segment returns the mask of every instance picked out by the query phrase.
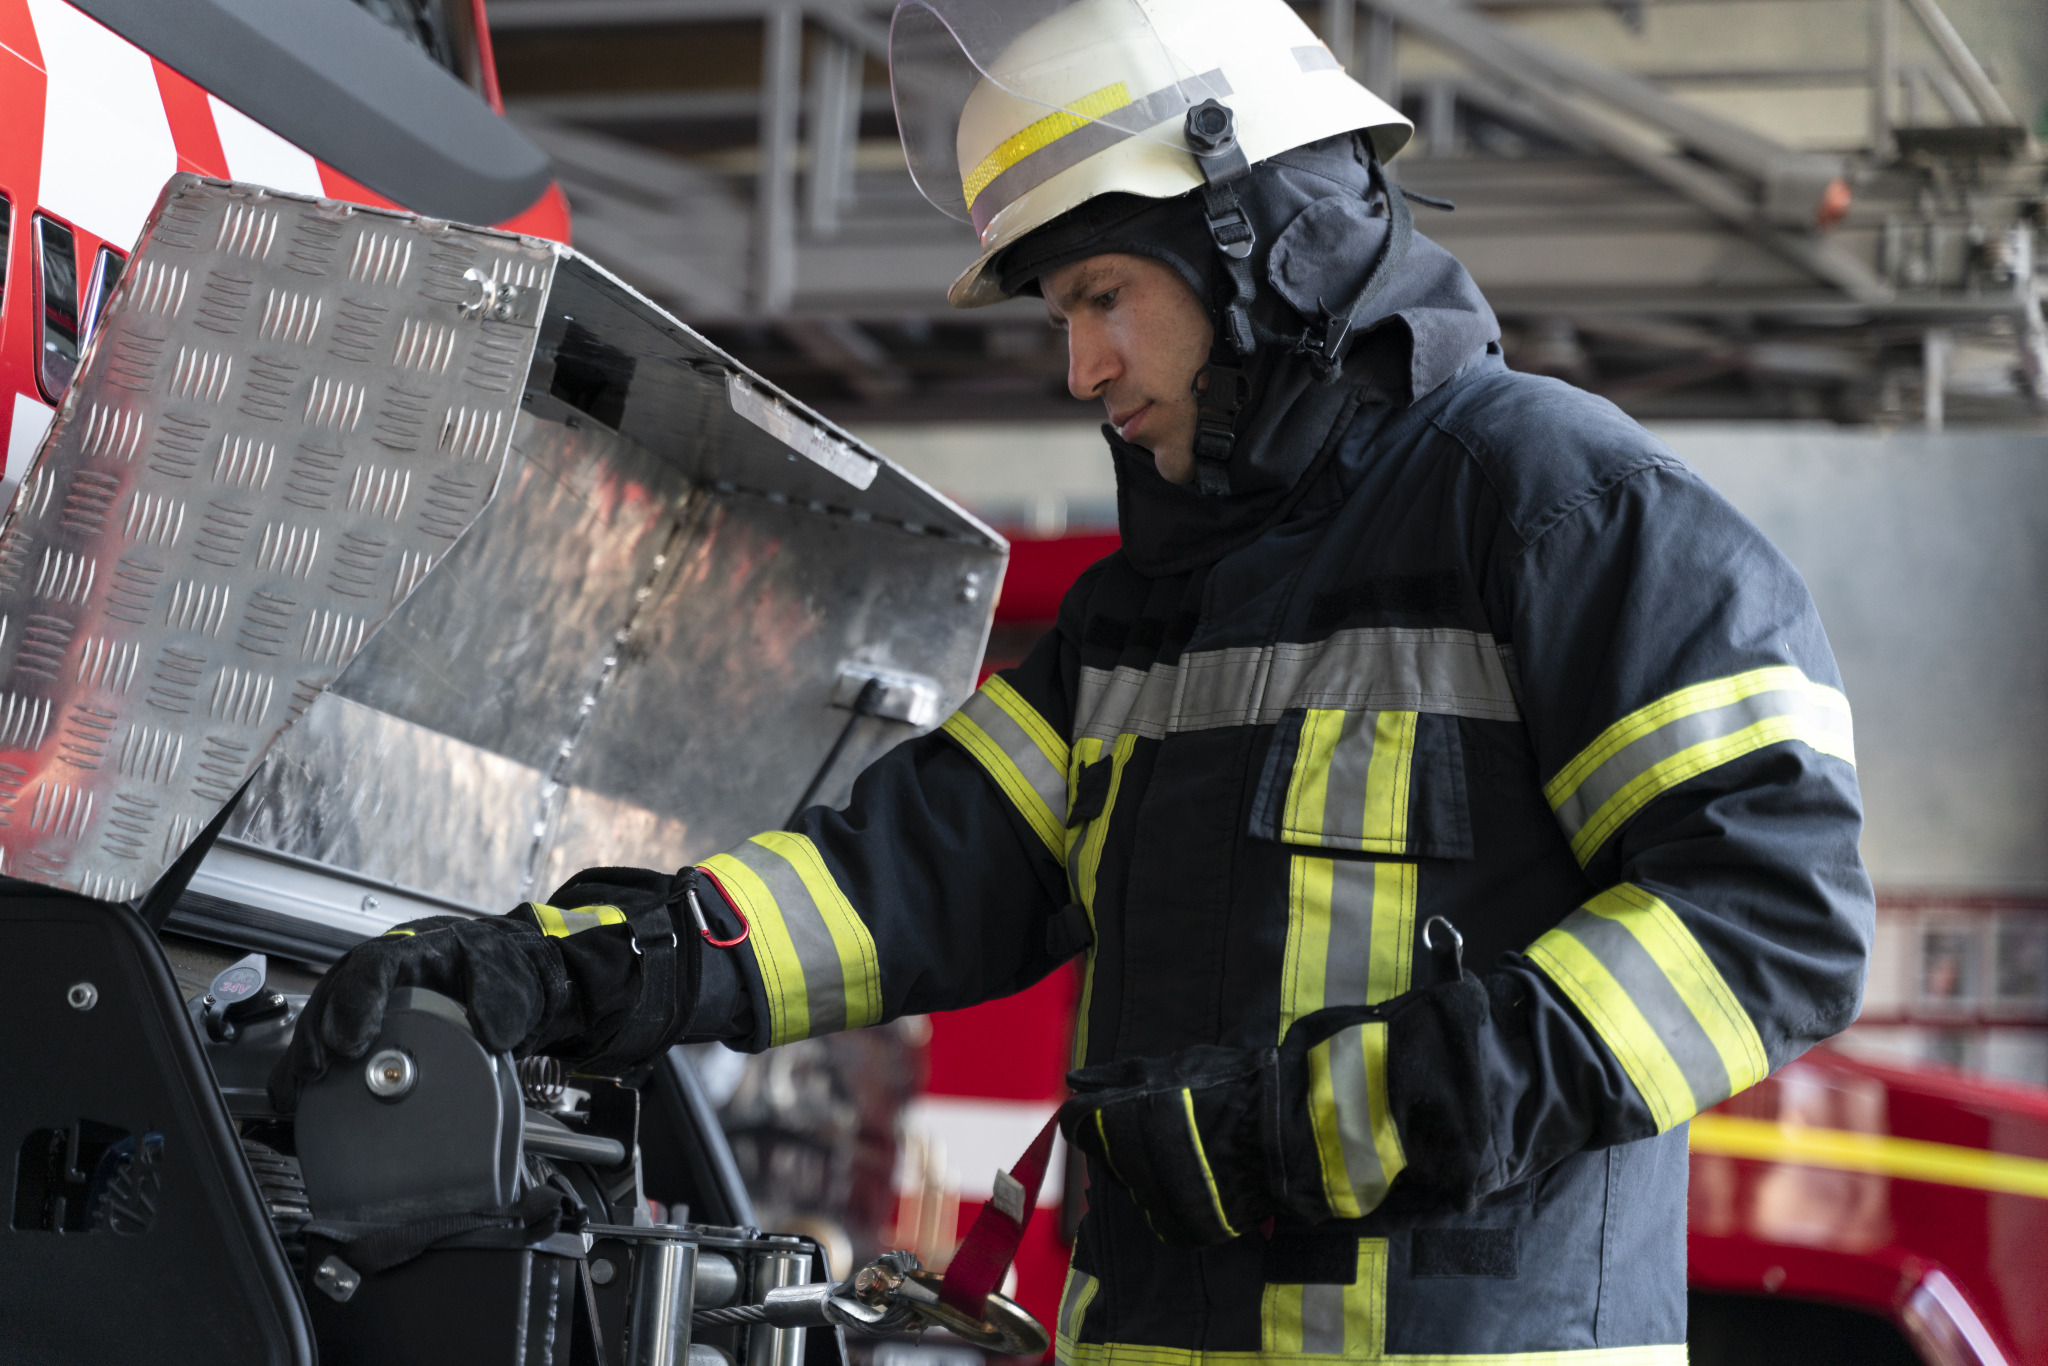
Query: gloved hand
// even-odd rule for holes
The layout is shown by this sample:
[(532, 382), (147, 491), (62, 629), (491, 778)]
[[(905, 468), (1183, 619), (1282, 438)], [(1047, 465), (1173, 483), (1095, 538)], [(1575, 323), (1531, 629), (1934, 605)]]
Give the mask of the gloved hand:
[(478, 1040), (492, 1052), (528, 1051), (544, 1020), (566, 1000), (570, 987), (559, 949), (533, 922), (516, 914), (477, 919), (441, 915), (403, 924), (350, 950), (320, 979), (297, 1022), (289, 1050), (272, 1072), (268, 1087), (274, 1104), (284, 1113), (295, 1109), (300, 1087), (323, 1076), (331, 1064), (363, 1057), (380, 1032), (390, 995), (402, 987), (423, 987), (446, 995), (464, 1005)]
[(1218, 1244), (1249, 1232), (1272, 1216), (1307, 1222), (1362, 1217), (1378, 1206), (1408, 1162), (1387, 1096), (1389, 1022), (1417, 1013), (1433, 1017), (1452, 997), (1460, 1004), (1475, 993), (1482, 1013), (1486, 994), (1478, 979), (1469, 977), (1370, 1007), (1333, 1007), (1299, 1019), (1278, 1049), (1191, 1048), (1161, 1059), (1128, 1059), (1076, 1071), (1067, 1078), (1072, 1095), (1059, 1114), (1068, 1141), (1100, 1161), (1131, 1194), (1163, 1241), (1194, 1247)]
[(507, 915), (474, 919), (446, 915), (410, 922), (349, 950), (318, 983), (297, 1023), (291, 1046), (268, 1079), (272, 1101), (282, 1113), (295, 1109), (299, 1088), (323, 1076), (331, 1064), (363, 1057), (378, 1036), (392, 992), (411, 985), (441, 992), (464, 1006), (479, 1042), (494, 1052), (557, 1054), (597, 1071), (623, 1069), (666, 1048), (687, 1022), (701, 968), (701, 940), (691, 929), (678, 934), (668, 909), (695, 870), (672, 875), (637, 869), (591, 869), (570, 878), (546, 903), (526, 903)]

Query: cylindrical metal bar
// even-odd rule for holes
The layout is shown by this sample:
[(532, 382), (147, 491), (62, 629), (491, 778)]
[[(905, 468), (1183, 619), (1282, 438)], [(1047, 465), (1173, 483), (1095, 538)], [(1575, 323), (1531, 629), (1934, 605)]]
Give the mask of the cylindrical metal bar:
[(1873, 153), (1880, 157), (1888, 157), (1893, 150), (1894, 100), (1898, 63), (1897, 0), (1871, 0), (1871, 135)]
[(807, 218), (812, 235), (828, 238), (839, 230), (841, 209), (851, 198), (853, 164), (859, 133), (862, 67), (862, 53), (851, 44), (829, 35), (819, 42), (812, 56), (812, 73), (807, 113), (811, 151), (808, 178)]
[(1370, 10), (1367, 15), (1363, 39), (1363, 51), (1356, 58), (1359, 77), (1362, 83), (1388, 103), (1398, 108), (1401, 101), (1401, 91), (1398, 52), (1399, 35), (1393, 17), (1377, 10)]
[(1355, 35), (1356, 0), (1324, 0), (1322, 11), (1322, 36), (1325, 43), (1340, 64), (1348, 70), (1354, 63), (1356, 42)]
[(715, 1309), (731, 1304), (737, 1295), (739, 1280), (738, 1268), (730, 1258), (717, 1252), (701, 1251), (696, 1264), (694, 1302), (697, 1309)]
[[(800, 1248), (762, 1252), (756, 1255), (752, 1298), (763, 1301), (771, 1290), (808, 1283), (812, 1253)], [(801, 1366), (804, 1356), (806, 1328), (771, 1328), (764, 1324), (753, 1327), (749, 1332), (748, 1366)]]
[(542, 1126), (530, 1122), (524, 1133), (524, 1151), (537, 1155), (587, 1163), (602, 1167), (615, 1167), (626, 1161), (626, 1150), (623, 1144), (616, 1140), (569, 1130), (564, 1126)]
[(664, 1239), (641, 1242), (634, 1249), (634, 1273), (626, 1355), (627, 1366), (686, 1366), (689, 1354), (696, 1260), (699, 1249), (695, 1243)]
[(1945, 420), (1945, 393), (1952, 343), (1951, 334), (1944, 328), (1928, 328), (1923, 335), (1923, 418), (1925, 429), (1932, 434), (1942, 432)]
[(776, 5), (766, 16), (759, 142), (760, 155), (755, 212), (755, 306), (760, 313), (775, 314), (788, 310), (794, 292), (796, 260), (795, 177), (803, 31), (802, 10), (794, 3)]

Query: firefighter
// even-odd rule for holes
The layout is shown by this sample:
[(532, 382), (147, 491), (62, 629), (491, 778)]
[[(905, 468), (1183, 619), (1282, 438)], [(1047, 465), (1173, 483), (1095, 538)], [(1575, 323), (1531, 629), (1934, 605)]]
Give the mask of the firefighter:
[(931, 733), (875, 762), (842, 812), (819, 808), (676, 875), (600, 869), (500, 921), (424, 921), (352, 952), (315, 992), (278, 1092), (368, 1048), (392, 985), (419, 981), (464, 995), (488, 1041), (618, 1066), (684, 1036), (755, 1048), (1001, 996), (1086, 956), (1065, 1132), (1088, 1157), (1089, 1198), (1056, 1328), (1061, 1361), (1198, 1363), (1206, 1356), (1682, 1364), (1685, 1358), (1686, 1123), (1854, 1019), (1873, 927), (1848, 707), (1814, 606), (1793, 567), (1666, 447), (1601, 399), (1505, 367), (1495, 317), (1459, 263), (1416, 231), (1386, 168), (1410, 126), (1348, 77), (1281, 0), (905, 0), (892, 26), (892, 76), (910, 164), (928, 198), (974, 224), (983, 251), (950, 291), (963, 308), (1034, 294), (1068, 335), (1073, 392), (1105, 403), (1123, 544), (1076, 583), (1053, 631)]

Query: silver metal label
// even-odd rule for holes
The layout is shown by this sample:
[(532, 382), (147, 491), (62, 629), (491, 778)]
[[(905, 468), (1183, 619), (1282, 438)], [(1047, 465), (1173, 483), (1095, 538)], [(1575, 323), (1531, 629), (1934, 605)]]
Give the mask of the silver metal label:
[(742, 374), (734, 373), (728, 379), (729, 400), (734, 411), (789, 447), (859, 490), (867, 490), (876, 478), (880, 464), (764, 391)]
[(556, 257), (549, 243), (182, 175), (169, 183), (0, 532), (0, 872), (114, 901), (144, 892), (247, 779), (275, 740), (446, 554), (490, 500), (503, 469)]

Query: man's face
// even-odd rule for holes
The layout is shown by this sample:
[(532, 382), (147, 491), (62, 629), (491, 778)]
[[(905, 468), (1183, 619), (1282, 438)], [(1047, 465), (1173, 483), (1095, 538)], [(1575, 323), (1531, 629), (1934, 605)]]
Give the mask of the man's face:
[(1210, 354), (1213, 327), (1199, 299), (1175, 271), (1150, 258), (1126, 254), (1104, 254), (1069, 264), (1047, 273), (1039, 282), (1051, 322), (1068, 336), (1070, 392), (1079, 399), (1101, 399), (1110, 420), (1125, 440), (1152, 452), (1158, 472), (1170, 482), (1188, 483), (1193, 477), (1197, 406), (1192, 384)]

